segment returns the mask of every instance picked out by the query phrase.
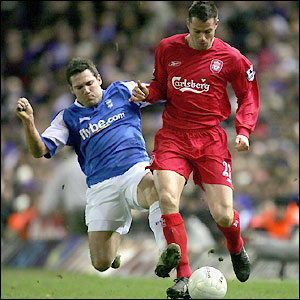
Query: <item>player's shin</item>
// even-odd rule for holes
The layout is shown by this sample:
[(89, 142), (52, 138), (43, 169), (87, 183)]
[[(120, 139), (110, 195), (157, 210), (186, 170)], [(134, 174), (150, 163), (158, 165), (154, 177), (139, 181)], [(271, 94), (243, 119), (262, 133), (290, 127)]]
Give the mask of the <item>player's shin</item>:
[(154, 234), (155, 240), (158, 248), (159, 256), (165, 248), (166, 248), (167, 244), (163, 231), (163, 229), (161, 223), (161, 212), (158, 200), (150, 206), (148, 220), (149, 218), (149, 225)]
[(187, 249), (187, 236), (183, 220), (180, 213), (170, 214), (162, 215), (163, 227), (164, 234), (166, 238), (168, 244), (175, 243), (179, 245), (181, 250), (181, 258), (177, 268), (177, 278), (180, 278), (182, 276), (188, 278), (191, 276), (192, 272), (189, 263)]
[(240, 252), (243, 246), (243, 240), (241, 236), (240, 227), (240, 221), (238, 212), (236, 210), (232, 210), (234, 211), (234, 215), (232, 225), (229, 227), (221, 227), (218, 223), (217, 226), (226, 238), (228, 251), (232, 254), (236, 254)]

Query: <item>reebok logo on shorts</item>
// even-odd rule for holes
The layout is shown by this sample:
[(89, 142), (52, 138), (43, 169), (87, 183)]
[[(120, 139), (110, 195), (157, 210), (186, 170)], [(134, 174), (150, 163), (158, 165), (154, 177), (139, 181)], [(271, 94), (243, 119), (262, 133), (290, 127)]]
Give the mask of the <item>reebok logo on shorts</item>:
[(154, 161), (155, 157), (155, 155), (151, 155), (150, 158), (149, 163), (150, 167)]

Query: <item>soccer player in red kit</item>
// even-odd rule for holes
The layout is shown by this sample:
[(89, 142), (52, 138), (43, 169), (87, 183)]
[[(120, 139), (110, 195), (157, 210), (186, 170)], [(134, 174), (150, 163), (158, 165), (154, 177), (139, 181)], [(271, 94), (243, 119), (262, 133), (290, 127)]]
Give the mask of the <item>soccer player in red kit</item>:
[[(189, 33), (179, 34), (163, 39), (156, 48), (155, 57), (155, 66), (153, 79), (147, 88), (138, 81), (138, 85), (133, 91), (129, 101), (146, 101), (153, 103), (157, 100), (167, 99), (163, 113), (163, 127), (156, 133), (154, 149), (152, 153), (152, 163), (149, 168), (153, 171), (156, 188), (158, 192), (162, 216), (161, 220), (165, 237), (169, 246), (176, 244), (180, 246), (181, 258), (177, 268), (176, 284), (166, 290), (169, 298), (188, 298), (187, 284), (191, 273), (187, 253), (187, 237), (182, 217), (179, 211), (180, 195), (192, 171), (194, 183), (204, 189), (209, 209), (219, 229), (225, 237), (236, 277), (242, 282), (246, 281), (250, 274), (250, 261), (245, 249), (240, 230), (239, 214), (233, 207), (232, 162), (231, 154), (228, 148), (226, 133), (219, 123), (228, 118), (231, 112), (231, 107), (226, 88), (229, 81), (237, 98), (238, 107), (236, 113), (235, 126), (237, 134), (234, 147), (238, 151), (247, 151), (249, 147), (249, 135), (254, 131), (259, 109), (259, 92), (257, 80), (253, 65), (239, 51), (215, 36), (219, 22), (217, 9), (213, 1), (194, 1), (190, 8), (187, 23)], [(155, 273), (161, 277), (166, 277), (173, 267), (166, 258), (169, 252), (163, 252)]]

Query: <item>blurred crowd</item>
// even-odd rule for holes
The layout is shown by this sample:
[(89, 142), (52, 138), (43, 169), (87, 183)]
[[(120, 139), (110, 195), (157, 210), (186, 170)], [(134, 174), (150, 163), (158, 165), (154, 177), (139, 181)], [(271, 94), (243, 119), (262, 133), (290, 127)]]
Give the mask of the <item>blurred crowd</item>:
[[(155, 48), (161, 39), (177, 33), (187, 33), (186, 20), (191, 1), (1, 1), (1, 233), (2, 237), (18, 236), (24, 238), (61, 238), (71, 231), (86, 231), (84, 224), (77, 226), (84, 217), (84, 179), (71, 150), (66, 148), (50, 160), (32, 158), (28, 151), (21, 122), (15, 114), (15, 106), (19, 97), (28, 97), (34, 109), (36, 126), (41, 133), (46, 129), (55, 113), (71, 104), (75, 100), (68, 88), (65, 77), (65, 66), (73, 56), (88, 57), (94, 61), (102, 77), (104, 90), (112, 81), (125, 80), (139, 80), (149, 83), (152, 76)], [(240, 211), (242, 230), (257, 228), (267, 229), (259, 217), (272, 210), (274, 222), (282, 222), (291, 205), (294, 210), (294, 225), (300, 223), (297, 217), (299, 202), (299, 1), (216, 1), (219, 11), (220, 24), (215, 35), (241, 51), (255, 66), (260, 87), (261, 107), (256, 128), (250, 139), (250, 152), (238, 153), (234, 150), (236, 98), (229, 84), (228, 91), (232, 105), (232, 116), (221, 124), (227, 130), (229, 146), (233, 156), (234, 205)], [(185, 218), (196, 215), (209, 227), (216, 238), (219, 234), (206, 207), (203, 191), (190, 180), (185, 188), (182, 201), (182, 213)], [(161, 115), (163, 103), (142, 109), (143, 131), (149, 153), (153, 148), (154, 134), (162, 126)], [(283, 234), (277, 232), (277, 237), (288, 239), (292, 234), (289, 226)], [(147, 219), (140, 217), (143, 222), (147, 228)]]

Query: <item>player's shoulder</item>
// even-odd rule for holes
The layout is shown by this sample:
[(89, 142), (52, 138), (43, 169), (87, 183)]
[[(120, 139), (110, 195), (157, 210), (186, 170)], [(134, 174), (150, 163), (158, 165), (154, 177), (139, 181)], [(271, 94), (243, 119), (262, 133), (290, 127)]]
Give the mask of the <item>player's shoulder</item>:
[(160, 41), (159, 45), (163, 47), (179, 45), (180, 44), (184, 44), (185, 38), (185, 37), (187, 34), (188, 33), (184, 33), (182, 34), (176, 34), (165, 38)]
[(229, 56), (230, 58), (230, 64), (233, 69), (235, 69), (241, 67), (247, 70), (250, 68), (250, 70), (253, 70), (253, 66), (249, 59), (245, 56), (236, 48), (232, 46), (228, 43), (220, 39), (217, 39), (217, 42), (216, 49), (221, 52), (225, 56)]
[(237, 58), (241, 57), (242, 54), (241, 53), (238, 49), (232, 46), (228, 43), (219, 38), (215, 38), (217, 43), (217, 49), (228, 53), (229, 55), (234, 57)]
[(87, 114), (87, 108), (80, 103), (76, 98), (73, 103), (69, 106), (61, 110), (57, 113), (57, 118), (61, 118), (64, 122), (68, 123), (70, 122), (72, 123), (80, 117)]
[(132, 89), (136, 86), (136, 83), (133, 81), (116, 81), (112, 83), (111, 83), (106, 90), (106, 94), (107, 92), (108, 94), (113, 93), (117, 91), (129, 91), (131, 94)]
[(77, 99), (75, 99), (73, 103), (67, 107), (63, 109), (61, 109), (58, 113), (58, 114), (65, 115), (65, 114), (77, 112), (80, 108), (84, 108), (84, 106), (79, 103)]

